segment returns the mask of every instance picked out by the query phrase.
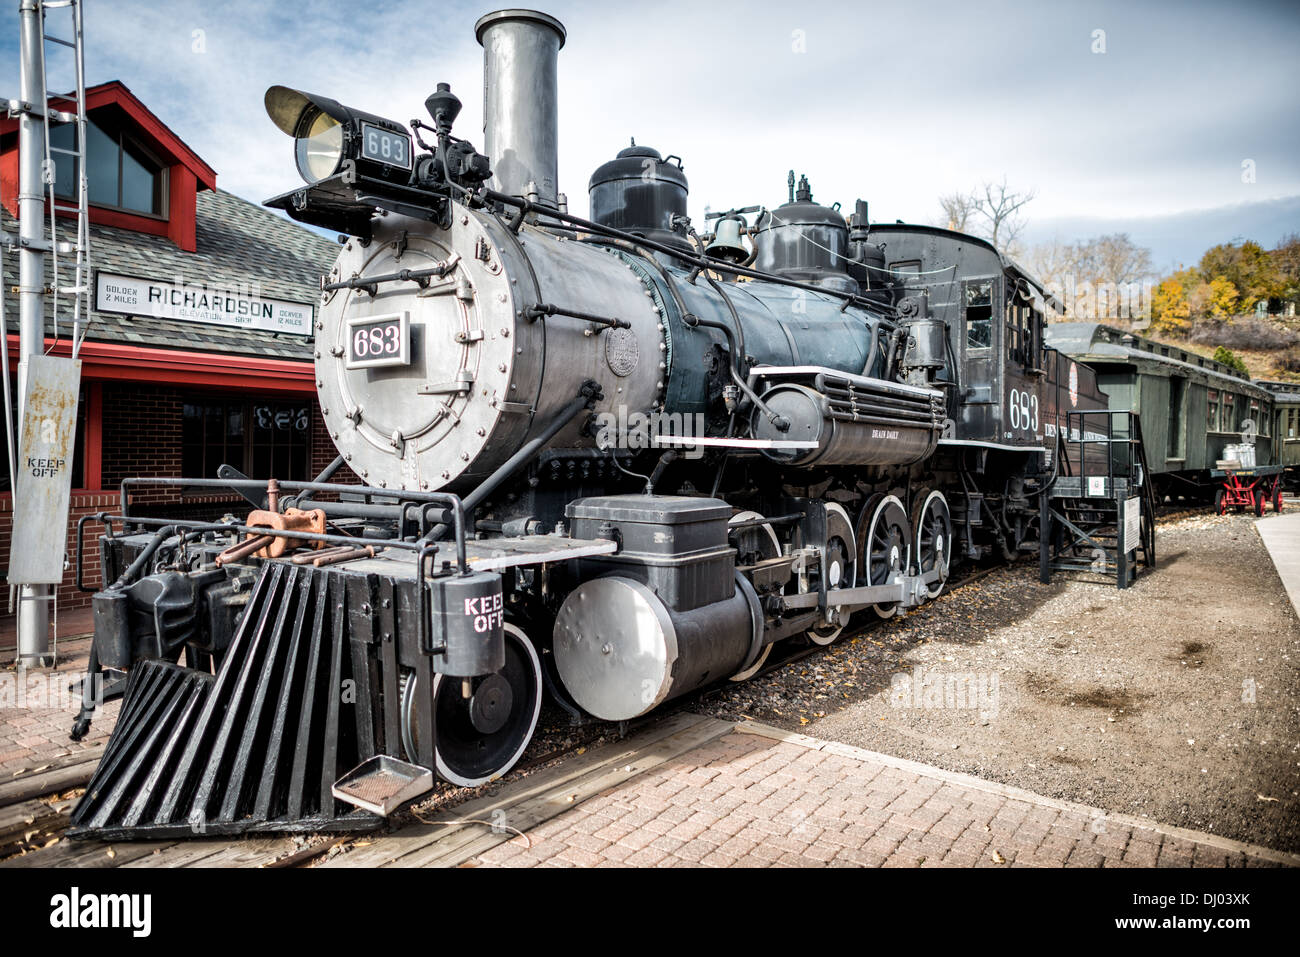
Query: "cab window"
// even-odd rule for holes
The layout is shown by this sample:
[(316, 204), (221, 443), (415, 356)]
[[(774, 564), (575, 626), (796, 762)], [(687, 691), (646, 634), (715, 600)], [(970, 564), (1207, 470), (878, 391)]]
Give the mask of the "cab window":
[(968, 349), (990, 348), (992, 344), (993, 288), (992, 279), (965, 281), (963, 306), (966, 320)]

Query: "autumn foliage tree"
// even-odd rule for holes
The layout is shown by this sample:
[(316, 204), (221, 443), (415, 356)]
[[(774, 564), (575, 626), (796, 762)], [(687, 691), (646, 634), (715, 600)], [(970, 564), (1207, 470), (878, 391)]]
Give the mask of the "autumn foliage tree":
[(1185, 331), (1190, 326), (1191, 309), (1188, 298), (1188, 291), (1183, 280), (1176, 274), (1165, 279), (1154, 290), (1152, 302), (1152, 326), (1155, 331), (1177, 333)]
[(1259, 303), (1267, 303), (1275, 309), (1285, 300), (1295, 301), (1300, 295), (1300, 236), (1292, 235), (1271, 253), (1254, 241), (1220, 244), (1208, 249), (1195, 267), (1177, 271), (1160, 282), (1153, 295), (1152, 310), (1153, 327), (1158, 331), (1183, 333), (1196, 323), (1206, 320), (1226, 321), (1245, 313), (1253, 312)]
[[(1248, 240), (1238, 244), (1219, 244), (1207, 250), (1200, 261), (1199, 270), (1202, 280), (1214, 287), (1216, 280), (1221, 280), (1212, 298), (1216, 304), (1225, 305), (1230, 310), (1240, 304), (1244, 311), (1253, 310), (1257, 302), (1279, 296), (1285, 284), (1273, 258), (1259, 243)], [(1229, 303), (1226, 289), (1230, 284), (1234, 294)]]

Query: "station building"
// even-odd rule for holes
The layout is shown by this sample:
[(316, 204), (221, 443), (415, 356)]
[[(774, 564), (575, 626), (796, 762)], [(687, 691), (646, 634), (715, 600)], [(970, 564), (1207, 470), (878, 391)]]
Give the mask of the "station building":
[[(91, 596), (74, 586), (75, 527), (80, 516), (118, 508), (119, 482), (130, 475), (212, 477), (225, 462), (252, 476), (309, 479), (337, 455), (319, 415), (313, 376), (313, 331), (319, 276), (329, 270), (338, 249), (332, 241), (217, 187), (217, 173), (121, 83), (114, 80), (87, 90), (87, 152), (92, 288), (81, 349), (82, 375), (68, 534), (68, 571), (58, 591), (59, 612), (86, 607)], [(237, 496), (189, 490), (155, 490), (133, 496), (133, 508), (165, 517), (169, 511), (246, 514), (249, 505)], [(17, 120), (0, 120), (0, 231), (17, 235), (18, 139)], [(3, 255), (4, 310), (12, 402), (16, 405), (18, 256)], [(8, 567), (13, 505), (8, 448), (0, 443), (0, 566)], [(46, 352), (71, 354), (71, 300), (59, 301), (57, 323), (47, 295)], [(74, 158), (55, 153), (57, 205), (76, 204)], [(87, 587), (101, 586), (95, 540), (99, 527), (91, 524), (86, 533)], [(60, 240), (75, 238), (75, 214), (58, 213)], [(63, 286), (73, 286), (72, 254), (62, 254), (58, 264)], [(72, 126), (52, 129), (51, 144), (72, 147)], [(0, 601), (0, 634), (13, 635), (8, 603)], [(54, 273), (47, 253), (46, 284)]]

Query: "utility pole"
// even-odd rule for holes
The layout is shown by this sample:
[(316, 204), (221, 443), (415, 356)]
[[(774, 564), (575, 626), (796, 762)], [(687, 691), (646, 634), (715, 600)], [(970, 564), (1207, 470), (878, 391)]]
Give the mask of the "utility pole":
[[(20, 436), (26, 423), (27, 382), (33, 357), (43, 353), (45, 300), (44, 256), (49, 243), (45, 238), (43, 161), (45, 156), (45, 124), (42, 114), (48, 107), (44, 86), (44, 52), (42, 15), (37, 0), (20, 0), (20, 89), (21, 111), (19, 118), (19, 324), (20, 346), (17, 381), (19, 407), (18, 426)], [(49, 654), (49, 626), (53, 589), (47, 584), (24, 584), (20, 586), (18, 610), (18, 645), (20, 665), (41, 664)], [(18, 488), (14, 488), (15, 517), (24, 504), (17, 500)]]

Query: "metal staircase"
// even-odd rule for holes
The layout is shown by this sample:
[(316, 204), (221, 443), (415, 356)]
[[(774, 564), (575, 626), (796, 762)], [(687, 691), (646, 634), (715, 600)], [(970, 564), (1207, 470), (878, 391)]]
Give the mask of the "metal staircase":
[(1059, 434), (1055, 453), (1056, 475), (1040, 493), (1040, 581), (1048, 584), (1054, 571), (1094, 574), (1113, 578), (1119, 588), (1126, 588), (1137, 578), (1139, 568), (1154, 569), (1156, 560), (1154, 518), (1156, 502), (1137, 412), (1103, 410), (1067, 412), (1065, 430)]

